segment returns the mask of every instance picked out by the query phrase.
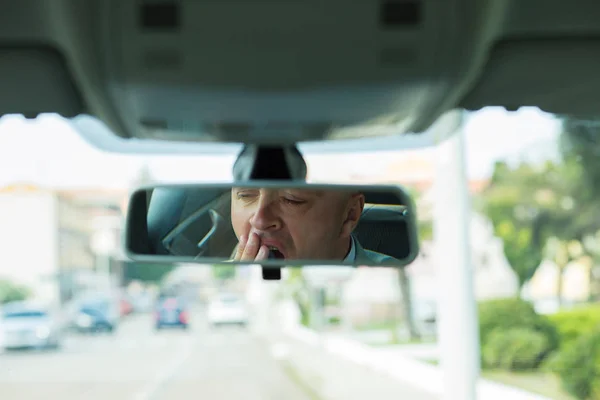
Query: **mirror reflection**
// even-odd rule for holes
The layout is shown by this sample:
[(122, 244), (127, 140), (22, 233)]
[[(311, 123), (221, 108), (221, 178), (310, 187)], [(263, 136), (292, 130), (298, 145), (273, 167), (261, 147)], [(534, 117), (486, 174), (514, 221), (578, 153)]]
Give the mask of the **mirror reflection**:
[(190, 257), (197, 261), (205, 259), (251, 263), (259, 263), (266, 260), (277, 260), (286, 265), (298, 260), (325, 261), (357, 265), (403, 265), (415, 253), (416, 247), (408, 201), (403, 193), (353, 187), (336, 188), (312, 186), (296, 187), (255, 187), (249, 186), (205, 187), (160, 187), (133, 194), (130, 213), (136, 202), (141, 206), (147, 205), (146, 218), (147, 232), (140, 232), (141, 224), (135, 222), (130, 215), (128, 234), (137, 238), (145, 234), (147, 238), (146, 246), (130, 246), (129, 251), (136, 254)]
[(364, 194), (358, 192), (300, 189), (266, 189), (237, 187), (232, 189), (231, 198), (231, 223), (238, 242), (232, 258), (238, 261), (258, 261), (270, 258), (290, 260), (305, 259), (353, 261), (379, 264), (387, 255), (364, 249), (352, 234), (358, 223), (364, 208), (365, 200)]

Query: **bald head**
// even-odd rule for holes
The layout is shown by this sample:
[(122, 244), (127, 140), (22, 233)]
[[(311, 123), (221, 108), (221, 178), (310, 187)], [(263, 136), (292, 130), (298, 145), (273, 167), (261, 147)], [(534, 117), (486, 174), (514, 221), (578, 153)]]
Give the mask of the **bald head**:
[(232, 189), (232, 224), (237, 237), (246, 237), (254, 233), (270, 246), (279, 248), (287, 259), (343, 259), (348, 252), (351, 234), (358, 223), (364, 207), (365, 199), (363, 194), (355, 191), (327, 190), (318, 190), (298, 188), (281, 189), (236, 188)]

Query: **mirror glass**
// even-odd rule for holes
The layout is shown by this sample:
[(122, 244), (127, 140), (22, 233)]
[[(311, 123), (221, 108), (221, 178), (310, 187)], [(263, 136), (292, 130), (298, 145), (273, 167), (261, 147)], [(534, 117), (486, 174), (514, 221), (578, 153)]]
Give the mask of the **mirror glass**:
[(389, 266), (406, 265), (413, 261), (418, 251), (414, 207), (408, 194), (399, 186), (367, 186), (294, 184), (273, 181), (238, 184), (222, 184), (171, 185), (142, 188), (134, 192), (130, 199), (125, 241), (127, 255), (134, 260), (212, 263), (228, 262), (269, 266), (344, 265)]

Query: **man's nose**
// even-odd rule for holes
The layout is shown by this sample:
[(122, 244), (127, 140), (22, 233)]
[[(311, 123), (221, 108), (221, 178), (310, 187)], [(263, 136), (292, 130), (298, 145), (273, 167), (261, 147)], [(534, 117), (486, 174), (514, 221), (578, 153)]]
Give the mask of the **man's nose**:
[(281, 228), (281, 222), (277, 212), (277, 207), (274, 201), (265, 201), (264, 202), (262, 198), (257, 209), (250, 221), (253, 228), (260, 231), (275, 230)]

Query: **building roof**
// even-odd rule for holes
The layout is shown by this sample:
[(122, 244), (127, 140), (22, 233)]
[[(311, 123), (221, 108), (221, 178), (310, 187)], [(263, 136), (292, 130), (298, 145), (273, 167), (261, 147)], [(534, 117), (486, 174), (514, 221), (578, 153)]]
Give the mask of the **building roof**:
[(19, 193), (32, 193), (47, 192), (51, 190), (34, 183), (28, 182), (19, 182), (17, 183), (13, 183), (8, 185), (0, 186), (0, 194)]

